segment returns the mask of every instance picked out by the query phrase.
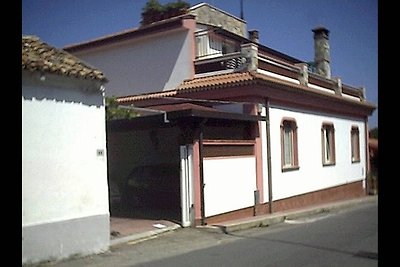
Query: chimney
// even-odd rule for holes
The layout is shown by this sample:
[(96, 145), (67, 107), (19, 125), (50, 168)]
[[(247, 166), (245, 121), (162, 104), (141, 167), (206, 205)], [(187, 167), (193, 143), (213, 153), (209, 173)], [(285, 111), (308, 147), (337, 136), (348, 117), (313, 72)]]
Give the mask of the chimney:
[(312, 30), (314, 33), (314, 49), (315, 53), (314, 60), (315, 65), (317, 74), (321, 75), (329, 79), (331, 78), (330, 59), (329, 35), (329, 30), (323, 27), (317, 27)]
[(251, 30), (247, 32), (249, 33), (249, 39), (253, 42), (258, 44), (259, 42), (259, 31), (257, 30)]

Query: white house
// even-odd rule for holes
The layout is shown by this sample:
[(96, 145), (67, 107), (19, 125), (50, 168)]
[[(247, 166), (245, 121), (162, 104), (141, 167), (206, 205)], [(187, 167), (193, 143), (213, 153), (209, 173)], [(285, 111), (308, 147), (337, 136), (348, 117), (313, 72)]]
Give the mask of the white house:
[(56, 49), (34, 36), (22, 36), (22, 263), (34, 263), (42, 261), (63, 259), (72, 255), (85, 255), (108, 250), (110, 237), (107, 174), (107, 162), (105, 116), (104, 85), (107, 81), (103, 73), (63, 50)]
[(66, 50), (102, 68), (110, 80), (110, 95), (116, 95), (120, 104), (148, 111), (153, 109), (153, 116), (144, 116), (128, 121), (109, 122), (108, 133), (110, 165), (110, 179), (118, 182), (123, 189), (126, 185), (125, 179), (133, 167), (155, 163), (181, 164), (181, 171), (176, 173), (176, 179), (180, 180), (181, 202), (175, 205), (183, 225), (209, 224), (232, 218), (262, 214), (365, 195), (368, 171), (368, 118), (376, 107), (365, 99), (365, 88), (347, 85), (330, 72), (329, 30), (323, 27), (314, 28), (315, 59), (312, 63), (294, 58), (259, 43), (258, 30), (246, 32), (246, 22), (212, 6), (203, 3), (191, 7), (186, 14), (156, 22), (134, 29), (66, 47)]

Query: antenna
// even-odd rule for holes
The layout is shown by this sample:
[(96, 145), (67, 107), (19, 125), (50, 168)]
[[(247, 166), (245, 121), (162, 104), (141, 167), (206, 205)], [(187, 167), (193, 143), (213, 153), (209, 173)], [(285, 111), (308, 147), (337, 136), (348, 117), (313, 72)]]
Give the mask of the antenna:
[(240, 17), (243, 21), (244, 20), (243, 7), (243, 0), (240, 0)]

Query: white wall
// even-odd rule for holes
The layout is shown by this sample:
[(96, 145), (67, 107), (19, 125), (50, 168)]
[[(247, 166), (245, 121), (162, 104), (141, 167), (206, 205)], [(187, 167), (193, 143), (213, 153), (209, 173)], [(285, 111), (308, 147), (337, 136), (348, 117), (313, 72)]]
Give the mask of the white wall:
[[(276, 200), (335, 186), (357, 181), (364, 180), (366, 168), (365, 155), (365, 125), (363, 121), (355, 119), (347, 118), (331, 117), (323, 114), (309, 113), (299, 110), (295, 111), (287, 110), (273, 105), (270, 109), (270, 114), (272, 165), (272, 178), (273, 200)], [(280, 126), (281, 120), (285, 117), (294, 118), (297, 122), (299, 169), (290, 171), (282, 172), (281, 167), (281, 147)], [(321, 131), (322, 122), (329, 122), (333, 123), (335, 131), (336, 164), (332, 166), (322, 166)], [(354, 125), (358, 126), (360, 139), (360, 162), (356, 163), (351, 163), (351, 142), (350, 138), (351, 128)], [(263, 185), (267, 184), (266, 180)]]
[(231, 157), (229, 158), (205, 158), (203, 162), (204, 174), (204, 181), (205, 185), (204, 189), (205, 215), (206, 217), (244, 208), (254, 205), (254, 190), (256, 190), (256, 166), (255, 157)]
[[(23, 83), (22, 112), (22, 219), (22, 227), (96, 215), (109, 213), (108, 201), (107, 169), (105, 123), (105, 110), (101, 92), (86, 93), (75, 89), (62, 89), (48, 86), (44, 82), (43, 86), (32, 86)], [(97, 150), (103, 150), (103, 155), (97, 155)]]
[(76, 56), (97, 67), (104, 73), (109, 80), (107, 87), (107, 96), (123, 96), (156, 91), (160, 91), (164, 89), (173, 89), (185, 79), (191, 78), (193, 67), (191, 45), (191, 36), (187, 30), (180, 30), (157, 35), (156, 37), (148, 38), (142, 38), (138, 40), (124, 42), (117, 45), (112, 45), (101, 48), (93, 49), (92, 51), (86, 50), (74, 53)]

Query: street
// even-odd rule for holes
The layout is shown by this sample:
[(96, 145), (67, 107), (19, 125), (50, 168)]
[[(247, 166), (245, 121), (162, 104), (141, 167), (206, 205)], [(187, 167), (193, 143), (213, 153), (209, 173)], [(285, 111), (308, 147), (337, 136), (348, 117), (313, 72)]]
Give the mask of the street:
[(226, 234), (209, 232), (204, 229), (198, 229), (188, 228), (165, 234), (149, 240), (137, 243), (127, 244), (112, 248), (110, 252), (94, 256), (54, 264), (50, 266), (115, 266), (242, 266), (349, 266), (353, 267), (362, 266), (378, 266), (378, 222), (377, 201), (366, 203), (362, 203), (357, 206), (334, 212), (324, 213), (292, 220), (288, 220), (283, 223), (267, 227), (250, 229)]

